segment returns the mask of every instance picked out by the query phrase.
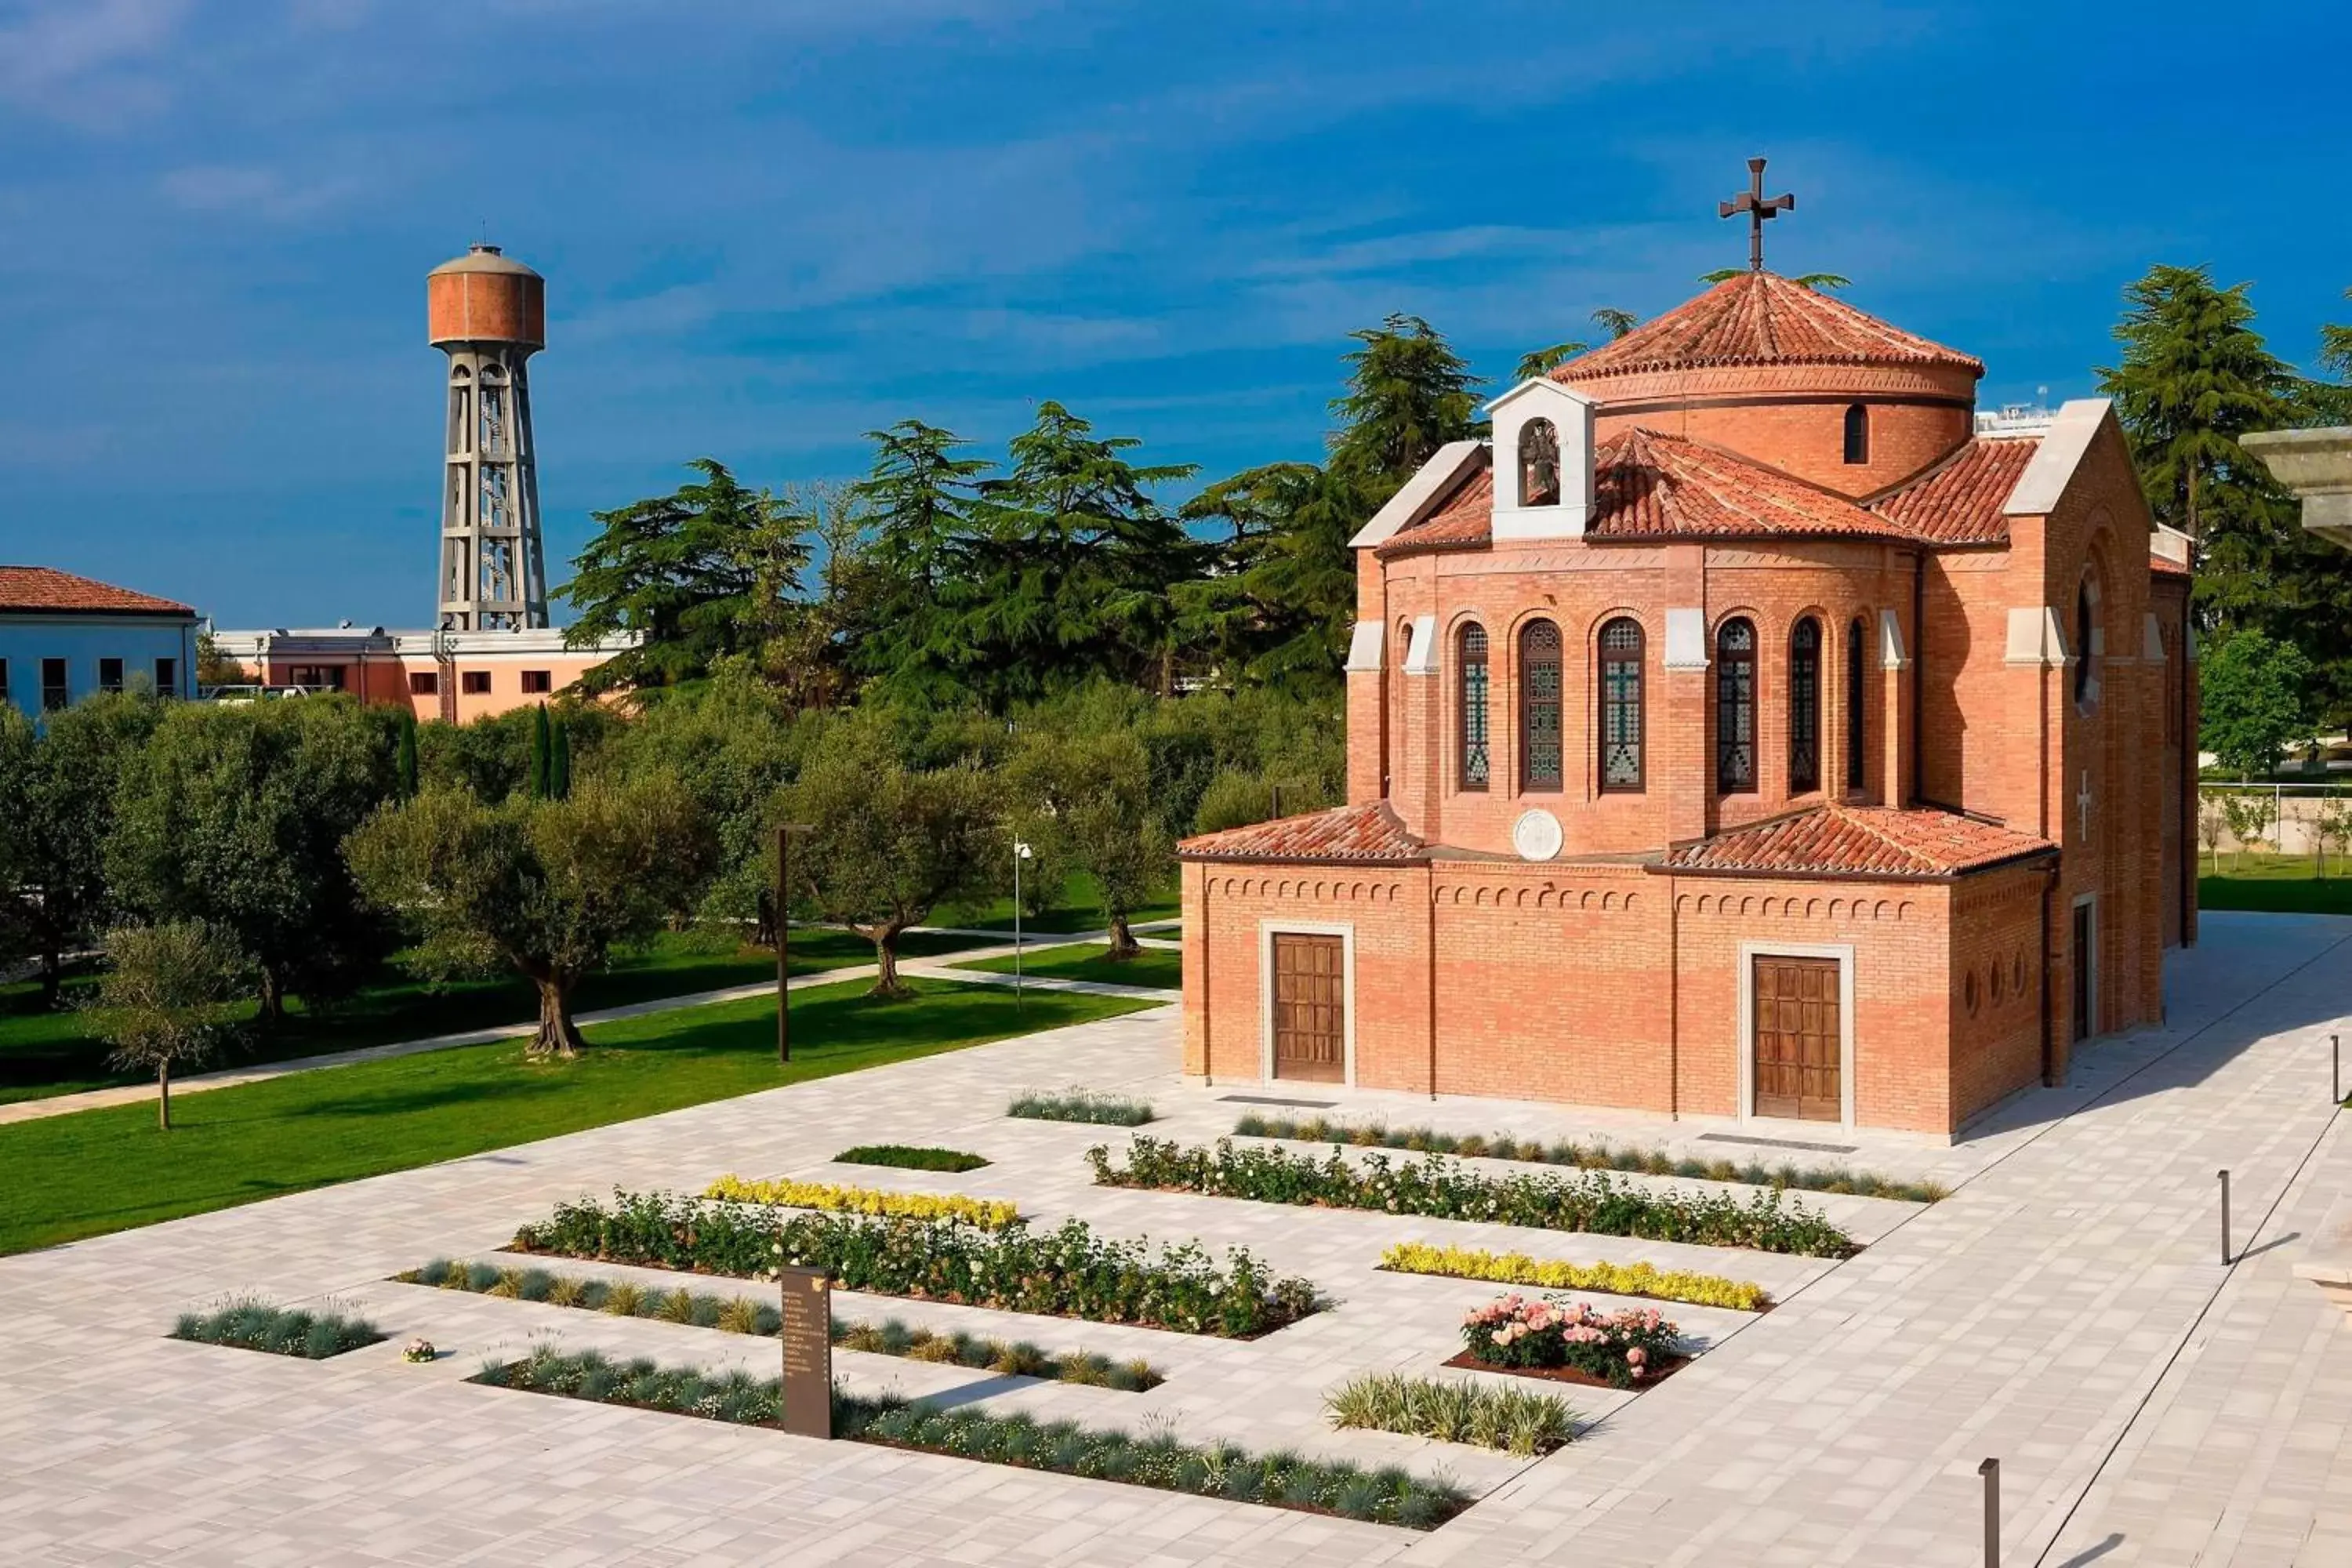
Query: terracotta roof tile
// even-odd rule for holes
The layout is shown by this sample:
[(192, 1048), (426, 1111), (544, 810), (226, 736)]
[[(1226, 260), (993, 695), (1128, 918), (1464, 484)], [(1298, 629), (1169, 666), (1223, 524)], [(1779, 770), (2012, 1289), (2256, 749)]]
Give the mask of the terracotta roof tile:
[(1809, 809), (1675, 847), (1655, 866), (1662, 870), (1773, 875), (1828, 875), (1894, 879), (1948, 877), (2031, 855), (2056, 850), (2056, 846), (2036, 837), (1940, 810), (1832, 806)]
[(2166, 575), (2187, 579), (2193, 578), (2192, 569), (2188, 565), (2152, 550), (2150, 556), (2150, 570), (2153, 574)]
[(1238, 827), (1188, 838), (1178, 844), (1178, 855), (1187, 858), (1266, 861), (1417, 863), (1424, 858), (1425, 843), (1409, 833), (1386, 802), (1374, 802)]
[(1948, 365), (1982, 374), (1981, 361), (1901, 330), (1824, 293), (1769, 272), (1747, 272), (1732, 278), (1616, 340), (1559, 366), (1551, 378), (1569, 384), (1611, 375), (1720, 366), (1812, 363)]
[(1924, 538), (1943, 544), (2000, 543), (2008, 541), (2009, 530), (2002, 506), (2041, 444), (2037, 437), (1978, 437), (1931, 469), (1871, 501), (1871, 510), (1901, 524)]
[(46, 567), (0, 564), (0, 612), (92, 612), (187, 616), (194, 614), (188, 605)]

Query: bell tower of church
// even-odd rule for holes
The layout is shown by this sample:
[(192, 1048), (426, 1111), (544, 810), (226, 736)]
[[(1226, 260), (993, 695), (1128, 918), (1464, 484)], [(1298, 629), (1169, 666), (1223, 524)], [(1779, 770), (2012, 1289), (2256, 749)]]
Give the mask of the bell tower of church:
[(540, 273), (481, 242), (467, 253), (433, 269), (427, 279), (429, 339), (448, 359), (437, 626), (446, 631), (516, 630), (549, 626), (526, 361), (544, 345), (544, 282)]

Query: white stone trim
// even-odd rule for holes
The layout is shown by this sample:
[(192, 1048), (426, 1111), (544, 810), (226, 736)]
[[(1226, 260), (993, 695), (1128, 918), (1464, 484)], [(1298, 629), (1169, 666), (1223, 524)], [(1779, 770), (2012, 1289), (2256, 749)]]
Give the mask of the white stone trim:
[(2067, 662), (2068, 654), (2063, 635), (2055, 613), (2046, 605), (2011, 607), (2008, 612), (2005, 660), (2009, 665), (2056, 666)]
[(1359, 620), (1354, 624), (1344, 669), (1349, 672), (1376, 673), (1381, 669), (1386, 641), (1385, 627), (1378, 621)]
[(1709, 664), (1705, 611), (1701, 608), (1670, 608), (1664, 611), (1664, 646), (1663, 667), (1669, 670), (1706, 668)]
[(1904, 643), (1899, 621), (1895, 610), (1883, 608), (1879, 613), (1879, 633), (1880, 665), (1883, 669), (1900, 670), (1906, 668), (1909, 662)]
[(1407, 651), (1402, 673), (1415, 676), (1433, 675), (1438, 669), (1436, 615), (1431, 614), (1414, 616), (1411, 619)]
[(1855, 1130), (1855, 1060), (1854, 1012), (1855, 946), (1852, 943), (1814, 944), (1771, 941), (1750, 941), (1740, 943), (1738, 985), (1738, 1121), (1744, 1125), (1785, 1131), (1825, 1128), (1829, 1123), (1791, 1119), (1760, 1117), (1754, 1113), (1754, 960), (1759, 957), (1808, 957), (1838, 959), (1840, 965), (1841, 1071), (1841, 1131)]
[(2105, 398), (2073, 399), (2063, 405), (2002, 507), (2005, 516), (2045, 515), (2054, 510), (2073, 479), (2102, 423), (2111, 416), (2111, 402)]
[(1364, 548), (1383, 544), (1409, 524), (1418, 520), (1465, 469), (1473, 459), (1483, 457), (1485, 445), (1473, 439), (1450, 443), (1440, 448), (1349, 542), (1349, 548)]
[(1327, 922), (1273, 917), (1259, 922), (1259, 960), (1261, 1050), (1260, 1082), (1275, 1084), (1275, 1026), (1274, 938), (1278, 934), (1312, 935), (1337, 935), (1342, 939), (1343, 973), (1342, 977), (1344, 1086), (1352, 1089), (1356, 1084), (1357, 997), (1355, 958), (1355, 928), (1351, 922)]

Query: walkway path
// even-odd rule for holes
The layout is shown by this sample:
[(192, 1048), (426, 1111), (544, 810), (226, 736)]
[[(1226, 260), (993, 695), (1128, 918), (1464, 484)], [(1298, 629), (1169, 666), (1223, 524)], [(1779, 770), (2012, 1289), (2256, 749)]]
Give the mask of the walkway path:
[[(173, 1080), (174, 1096), (252, 1084), (296, 1074), (520, 1037), (535, 1031), (536, 1019), (516, 1023), (189, 1075)], [(138, 1083), (0, 1104), (0, 1126), (120, 1105), (153, 1102), (157, 1091), (152, 1083)], [(583, 1027), (682, 1009), (773, 994), (774, 981), (761, 981), (576, 1014), (575, 1022)], [(985, 984), (1012, 984), (1013, 976), (950, 967), (973, 959), (1012, 955), (1016, 947), (1009, 941), (999, 946), (976, 948), (923, 958), (901, 958), (902, 975)], [(1167, 990), (1031, 976), (1022, 982), (1026, 987), (1113, 995), (1168, 997)], [(876, 976), (878, 967), (868, 963), (792, 975), (787, 989), (793, 991)], [(1107, 931), (1032, 940), (1025, 933), (1020, 950), (1107, 940)], [(996, 935), (986, 931), (948, 934)]]

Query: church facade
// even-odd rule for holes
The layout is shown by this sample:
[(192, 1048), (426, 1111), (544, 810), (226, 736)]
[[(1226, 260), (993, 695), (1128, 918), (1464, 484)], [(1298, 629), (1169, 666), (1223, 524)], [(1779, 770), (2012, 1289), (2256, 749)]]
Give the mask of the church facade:
[(2194, 655), (2188, 630), (2189, 541), (2154, 525), (2109, 405), (2079, 400), (2040, 421), (1976, 416), (1980, 363), (1759, 268), (1494, 401), (1491, 440), (1443, 447), (1355, 539), (1360, 608), (1347, 666), (1348, 801), (1343, 807), (1196, 837), (1181, 844), (1186, 1070), (1216, 1081), (1336, 1083), (1419, 1093), (1549, 1100), (1791, 1131), (1871, 1128), (1946, 1137), (2023, 1087), (2063, 1081), (2078, 1042), (2158, 1018), (2164, 949), (2194, 941)]

